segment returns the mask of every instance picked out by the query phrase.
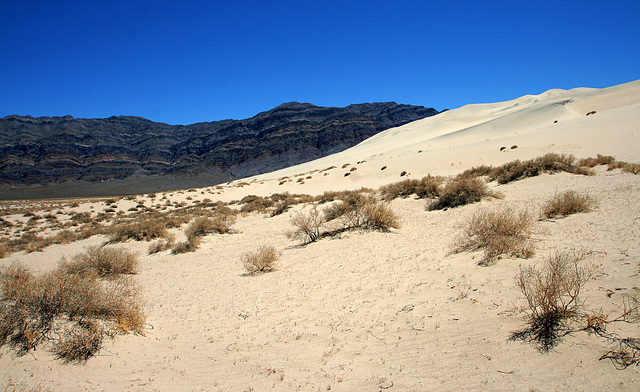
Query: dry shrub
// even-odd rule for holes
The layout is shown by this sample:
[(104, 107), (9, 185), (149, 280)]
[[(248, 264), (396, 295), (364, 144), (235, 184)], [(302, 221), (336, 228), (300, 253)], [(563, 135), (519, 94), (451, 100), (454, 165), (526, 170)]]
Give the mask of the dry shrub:
[(275, 248), (271, 246), (263, 246), (256, 251), (244, 254), (242, 258), (243, 265), (250, 275), (254, 275), (258, 273), (270, 272), (274, 270), (274, 262), (278, 259), (279, 255)]
[(623, 172), (626, 172), (631, 173), (637, 175), (640, 171), (640, 164), (636, 163), (620, 162), (614, 162), (610, 163), (607, 170), (622, 169)]
[(213, 219), (213, 232), (221, 234), (225, 234), (232, 233), (233, 229), (232, 227), (236, 220), (235, 216), (226, 214), (217, 214)]
[(316, 242), (320, 237), (320, 229), (324, 222), (323, 214), (315, 205), (307, 212), (300, 211), (296, 212), (292, 218), (290, 223), (294, 226), (294, 230), (287, 235), (291, 238), (301, 240), (305, 243)]
[(353, 205), (344, 202), (346, 212), (342, 216), (343, 224), (346, 229), (352, 229), (356, 228), (370, 230), (381, 230), (385, 231), (391, 228), (400, 228), (398, 217), (391, 209), (387, 203), (380, 202), (372, 195), (368, 195), (354, 201)]
[(479, 202), (482, 198), (493, 194), (488, 188), (485, 182), (481, 179), (477, 177), (467, 176), (457, 176), (448, 180), (440, 192), (439, 198), (428, 205), (427, 209), (431, 211), (460, 206), (472, 203)]
[(183, 253), (194, 252), (199, 246), (201, 242), (200, 237), (191, 237), (185, 241), (177, 243), (173, 246), (171, 253), (174, 254), (179, 254)]
[(164, 239), (161, 239), (150, 244), (148, 251), (149, 254), (153, 254), (161, 252), (170, 249), (174, 246), (175, 241), (175, 237), (173, 235), (169, 234), (168, 238)]
[(582, 159), (580, 159), (577, 163), (578, 166), (582, 166), (592, 168), (596, 166), (603, 165), (609, 165), (615, 163), (615, 158), (611, 156), (604, 156), (598, 153), (596, 158), (591, 157)]
[(110, 238), (109, 243), (123, 242), (132, 239), (136, 241), (149, 241), (158, 238), (165, 238), (168, 233), (166, 227), (161, 222), (154, 220), (144, 220), (138, 223), (123, 223), (112, 225), (109, 231)]
[(565, 192), (555, 195), (542, 206), (542, 216), (547, 219), (553, 218), (558, 216), (562, 217), (577, 213), (590, 211), (596, 206), (596, 201), (591, 197), (587, 195), (581, 195), (574, 191), (569, 190)]
[(479, 265), (489, 265), (504, 255), (515, 257), (528, 258), (534, 254), (530, 239), (530, 228), (533, 224), (533, 220), (529, 212), (525, 210), (516, 213), (511, 207), (499, 210), (481, 210), (475, 213), (467, 224), (462, 236), (458, 240), (456, 252), (484, 249), (484, 256)]
[(256, 211), (260, 213), (265, 213), (268, 209), (274, 205), (274, 201), (270, 199), (254, 195), (249, 195), (240, 200), (240, 204), (244, 204), (241, 208), (241, 212), (248, 213)]
[(86, 252), (75, 255), (70, 261), (63, 260), (59, 268), (68, 274), (84, 274), (93, 273), (100, 277), (104, 277), (113, 278), (123, 274), (137, 274), (138, 262), (136, 255), (122, 248), (110, 248), (94, 246), (88, 248)]
[(0, 346), (7, 345), (20, 356), (34, 349), (41, 343), (48, 341), (58, 341), (51, 350), (60, 358), (67, 361), (78, 361), (85, 360), (99, 350), (104, 337), (130, 332), (143, 333), (145, 318), (139, 290), (131, 279), (117, 277), (107, 281), (101, 281), (96, 273), (71, 273), (62, 262), (58, 269), (42, 275), (36, 276), (21, 265), (13, 265), (0, 272)]
[(568, 154), (549, 153), (544, 155), (530, 160), (524, 161), (517, 160), (505, 164), (495, 168), (490, 171), (489, 176), (491, 181), (495, 180), (500, 184), (504, 184), (526, 178), (537, 176), (543, 173), (547, 173), (566, 172), (575, 174), (590, 175), (594, 173), (590, 170), (575, 164), (575, 156)]
[(383, 186), (379, 189), (379, 193), (384, 200), (392, 200), (399, 197), (405, 198), (414, 194), (419, 198), (437, 197), (440, 192), (440, 187), (444, 181), (444, 177), (427, 175), (420, 180), (414, 179), (409, 179), (390, 184)]
[(557, 252), (548, 257), (541, 268), (531, 267), (521, 267), (516, 277), (516, 282), (526, 299), (531, 314), (528, 327), (512, 335), (512, 339), (532, 341), (538, 344), (541, 351), (547, 351), (555, 346), (560, 336), (559, 332), (568, 327), (569, 321), (578, 316), (578, 311), (583, 304), (580, 299), (580, 293), (586, 283), (593, 275), (593, 267), (584, 267), (581, 263), (585, 256), (585, 252)]

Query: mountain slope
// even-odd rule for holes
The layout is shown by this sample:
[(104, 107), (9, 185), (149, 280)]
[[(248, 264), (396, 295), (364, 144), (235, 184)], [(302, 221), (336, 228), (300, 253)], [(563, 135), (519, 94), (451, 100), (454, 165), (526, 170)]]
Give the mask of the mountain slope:
[(321, 107), (303, 103), (291, 102), (244, 120), (230, 120), (174, 126), (135, 117), (123, 116), (104, 119), (76, 119), (70, 116), (52, 117), (8, 116), (0, 120), (0, 185), (12, 188), (80, 181), (85, 182), (102, 182), (137, 177), (170, 175), (176, 178), (196, 177), (211, 184), (276, 170), (328, 155), (348, 148), (385, 129), (437, 114), (437, 110), (416, 106), (382, 103), (352, 105), (345, 108)]

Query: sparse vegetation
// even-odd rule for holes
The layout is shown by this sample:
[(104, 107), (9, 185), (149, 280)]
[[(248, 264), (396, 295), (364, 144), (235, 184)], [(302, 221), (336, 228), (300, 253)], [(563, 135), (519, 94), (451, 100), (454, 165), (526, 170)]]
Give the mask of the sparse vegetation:
[(295, 229), (287, 235), (293, 239), (301, 240), (305, 243), (316, 242), (320, 237), (320, 229), (324, 221), (323, 213), (315, 205), (308, 211), (297, 211), (291, 220), (291, 223)]
[(593, 172), (585, 168), (575, 164), (576, 160), (574, 156), (563, 154), (549, 153), (544, 155), (530, 160), (524, 161), (516, 160), (491, 169), (489, 173), (489, 177), (491, 181), (497, 181), (500, 185), (530, 177), (538, 176), (543, 173), (548, 173), (565, 172), (584, 175), (592, 175)]
[(546, 259), (541, 269), (531, 266), (521, 268), (516, 278), (516, 283), (524, 295), (531, 313), (528, 328), (512, 334), (512, 339), (531, 341), (537, 343), (541, 351), (547, 351), (556, 345), (560, 336), (559, 331), (568, 328), (568, 322), (579, 315), (578, 311), (582, 305), (580, 295), (584, 286), (593, 275), (593, 269), (582, 265), (581, 261), (585, 258), (584, 252), (557, 252)]
[(125, 242), (126, 241), (132, 239), (136, 241), (149, 241), (158, 238), (163, 238), (167, 237), (168, 233), (165, 226), (158, 221), (149, 219), (150, 220), (144, 220), (138, 223), (121, 223), (112, 225), (109, 232), (110, 238), (109, 243)]
[(577, 213), (590, 211), (594, 208), (596, 203), (594, 199), (587, 195), (581, 195), (574, 191), (569, 190), (565, 192), (555, 195), (542, 206), (542, 218), (549, 219), (556, 217), (562, 217)]
[(87, 249), (85, 253), (76, 254), (70, 261), (63, 260), (58, 268), (66, 274), (94, 274), (99, 277), (114, 278), (120, 275), (137, 273), (138, 261), (136, 255), (122, 248), (111, 248), (94, 246)]
[(274, 270), (274, 262), (278, 259), (279, 255), (276, 249), (271, 246), (263, 246), (254, 252), (250, 252), (243, 255), (242, 260), (243, 265), (250, 275), (254, 275), (260, 273), (270, 272)]
[(481, 179), (477, 177), (465, 176), (460, 175), (449, 179), (442, 188), (438, 199), (428, 204), (427, 208), (429, 211), (456, 207), (472, 203), (478, 202), (484, 197), (494, 195), (488, 188), (485, 182)]
[[(80, 256), (78, 264), (83, 268), (69, 268), (69, 264), (62, 263), (56, 270), (39, 276), (34, 275), (23, 266), (15, 264), (0, 271), (0, 346), (7, 345), (19, 355), (25, 354), (45, 342), (53, 343), (50, 349), (58, 358), (68, 362), (84, 361), (98, 352), (105, 337), (113, 337), (118, 334), (131, 332), (142, 334), (145, 319), (138, 289), (132, 280), (121, 275), (115, 276), (116, 272), (112, 270), (109, 280), (99, 280), (98, 268), (84, 268), (86, 259)], [(120, 265), (120, 260), (111, 260), (106, 263), (112, 265)]]
[(378, 190), (384, 200), (391, 200), (400, 197), (404, 198), (415, 194), (419, 198), (428, 198), (437, 197), (440, 193), (440, 188), (445, 179), (440, 176), (435, 176), (427, 175), (420, 180), (414, 179), (408, 179), (383, 186)]
[(459, 238), (455, 252), (470, 251), (484, 249), (484, 256), (478, 264), (483, 265), (488, 265), (494, 262), (503, 255), (525, 258), (531, 257), (534, 253), (530, 238), (530, 230), (533, 220), (529, 212), (525, 210), (517, 212), (510, 208), (505, 208), (500, 210), (481, 210), (475, 213), (467, 224), (462, 236)]

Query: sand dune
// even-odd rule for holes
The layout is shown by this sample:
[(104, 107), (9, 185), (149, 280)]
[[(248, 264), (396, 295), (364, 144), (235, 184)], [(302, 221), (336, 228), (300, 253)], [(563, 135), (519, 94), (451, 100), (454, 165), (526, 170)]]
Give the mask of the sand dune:
[[(640, 389), (638, 369), (617, 370), (609, 360), (598, 360), (610, 347), (610, 342), (582, 331), (568, 335), (552, 352), (540, 353), (531, 343), (508, 341), (510, 334), (526, 324), (527, 306), (513, 279), (520, 265), (539, 265), (553, 251), (579, 249), (589, 252), (586, 261), (599, 267), (600, 274), (586, 285), (585, 307), (618, 313), (625, 295), (640, 295), (640, 176), (597, 166), (595, 176), (547, 174), (504, 185), (489, 184), (504, 196), (444, 211), (426, 211), (426, 201), (413, 198), (395, 199), (390, 205), (400, 218), (401, 228), (385, 232), (350, 231), (303, 246), (285, 236), (293, 213), (303, 205), (276, 217), (255, 213), (239, 216), (233, 235), (207, 235), (198, 251), (174, 256), (167, 251), (148, 256), (146, 242), (129, 242), (121, 245), (138, 253), (143, 267), (138, 276), (147, 302), (148, 334), (119, 336), (84, 365), (63, 365), (43, 349), (19, 358), (4, 348), (0, 360), (0, 385), (41, 385), (55, 390), (120, 391), (337, 391), (472, 391), (636, 391)], [(344, 152), (284, 170), (188, 193), (170, 192), (156, 197), (189, 204), (205, 198), (224, 201), (237, 200), (249, 194), (268, 195), (278, 192), (320, 194), (324, 191), (372, 187), (429, 174), (451, 175), (480, 164), (497, 165), (517, 159), (529, 159), (548, 152), (569, 153), (582, 157), (604, 154), (629, 162), (640, 162), (640, 80), (604, 89), (553, 90), (500, 103), (469, 105), (381, 133)], [(597, 210), (560, 219), (536, 221), (533, 227), (535, 255), (529, 259), (505, 258), (486, 268), (478, 265), (482, 252), (451, 253), (464, 225), (476, 211), (504, 207), (527, 209), (537, 217), (544, 200), (567, 189), (590, 195), (598, 201)], [(54, 267), (61, 255), (70, 256), (105, 239), (96, 236), (78, 243), (51, 246), (38, 253), (17, 253), (0, 260), (2, 266), (19, 260), (40, 272)], [(247, 277), (240, 261), (243, 254), (265, 244), (282, 252), (275, 272)], [(608, 328), (619, 335), (640, 337), (640, 323), (614, 323)], [(116, 204), (125, 211), (137, 202), (121, 200)], [(73, 208), (89, 212), (87, 203)], [(93, 212), (104, 206), (93, 203)]]

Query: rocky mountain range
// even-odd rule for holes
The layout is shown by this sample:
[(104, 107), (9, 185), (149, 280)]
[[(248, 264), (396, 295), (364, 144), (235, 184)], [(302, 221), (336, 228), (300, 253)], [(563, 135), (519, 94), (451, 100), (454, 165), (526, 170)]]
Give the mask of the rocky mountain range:
[[(226, 120), (185, 125), (170, 125), (151, 121), (140, 117), (118, 116), (102, 119), (77, 119), (71, 116), (55, 117), (8, 116), (0, 119), (0, 198), (103, 195), (167, 190), (179, 186), (206, 186), (267, 172), (298, 164), (344, 150), (386, 129), (437, 114), (435, 109), (389, 102), (357, 104), (342, 108), (317, 106), (306, 103), (290, 102), (245, 120)], [(125, 184), (136, 184), (136, 190)]]

